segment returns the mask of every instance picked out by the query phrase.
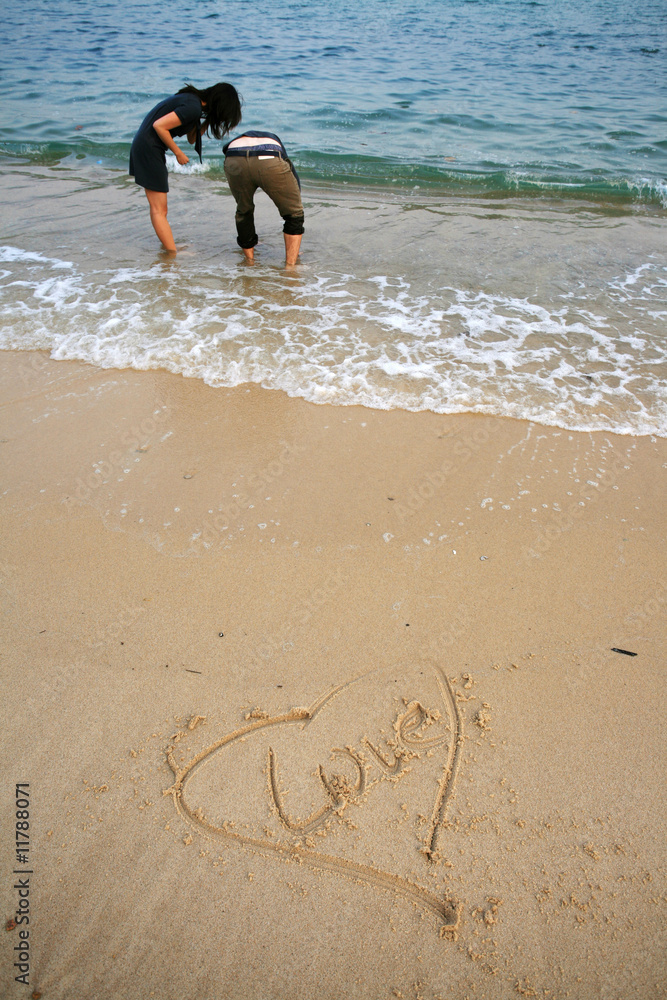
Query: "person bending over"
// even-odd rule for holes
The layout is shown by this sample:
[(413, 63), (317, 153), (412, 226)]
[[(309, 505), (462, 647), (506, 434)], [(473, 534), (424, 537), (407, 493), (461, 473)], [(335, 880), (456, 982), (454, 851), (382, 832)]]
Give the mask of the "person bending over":
[(181, 165), (187, 164), (190, 158), (174, 143), (174, 138), (186, 135), (201, 159), (201, 137), (208, 129), (216, 139), (221, 139), (241, 121), (241, 108), (239, 96), (235, 88), (229, 83), (219, 83), (201, 90), (188, 84), (176, 94), (160, 102), (146, 116), (134, 138), (130, 153), (129, 174), (134, 176), (137, 184), (144, 187), (149, 204), (151, 222), (165, 250), (173, 253), (177, 250), (167, 216), (168, 179), (165, 154), (169, 148)]
[(284, 221), (283, 231), (285, 244), (285, 264), (290, 267), (296, 263), (304, 230), (304, 212), (301, 198), (299, 178), (279, 137), (273, 133), (265, 131), (248, 131), (228, 142), (223, 148), (225, 159), (224, 168), (230, 189), (236, 201), (236, 213), (237, 241), (248, 261), (254, 261), (254, 248), (258, 241), (254, 220), (254, 193), (260, 187), (273, 201)]

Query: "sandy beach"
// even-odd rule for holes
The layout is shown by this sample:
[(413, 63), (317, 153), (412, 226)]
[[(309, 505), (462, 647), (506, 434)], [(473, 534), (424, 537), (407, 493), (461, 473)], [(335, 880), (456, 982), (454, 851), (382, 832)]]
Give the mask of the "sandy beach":
[[(664, 867), (664, 629), (667, 586), (663, 554), (665, 439), (572, 432), (516, 420), (316, 405), (253, 385), (221, 390), (170, 373), (104, 370), (35, 353), (2, 353), (3, 523), (3, 896), (6, 921), (1, 992), (4, 997), (193, 998), (504, 998), (516, 996), (627, 999), (665, 996)], [(30, 863), (15, 860), (16, 785), (29, 800)], [(29, 908), (29, 979), (17, 984), (9, 954), (21, 945), (26, 895)], [(22, 896), (13, 878), (29, 882)]]
[[(177, 4), (165, 18), (164, 4), (26, 1), (3, 10), (3, 119), (0, 123), (0, 372), (2, 679), (0, 846), (4, 916), (0, 1000), (667, 1000), (665, 744), (667, 377), (667, 211), (663, 3), (535, 3)], [(249, 267), (237, 241), (237, 204), (226, 178), (224, 145), (248, 131), (279, 135), (300, 178), (306, 230), (297, 267), (284, 267), (283, 205), (256, 191), (257, 257)], [(228, 135), (205, 128), (200, 156), (182, 135), (166, 156), (157, 203), (127, 171), (138, 127), (187, 82), (199, 88), (204, 126), (215, 109), (215, 82), (238, 89), (244, 117)], [(178, 254), (164, 254), (155, 229), (165, 189)], [(196, 129), (196, 100), (179, 129)]]

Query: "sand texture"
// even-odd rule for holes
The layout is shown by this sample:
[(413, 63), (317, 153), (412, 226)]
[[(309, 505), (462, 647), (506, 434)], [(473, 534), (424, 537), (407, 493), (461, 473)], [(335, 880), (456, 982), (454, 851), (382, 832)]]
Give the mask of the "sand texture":
[[(3, 544), (0, 577), (3, 593), (2, 860), (5, 921), (0, 992), (3, 998), (157, 1000), (394, 1000), (534, 997), (621, 1000), (665, 997), (664, 717), (665, 689), (664, 439), (570, 432), (519, 421), (315, 405), (255, 386), (217, 390), (170, 373), (104, 370), (35, 353), (2, 353)], [(17, 871), (29, 871), (29, 981), (16, 984), (13, 951), (19, 942)], [(30, 863), (15, 860), (16, 784), (29, 798)]]

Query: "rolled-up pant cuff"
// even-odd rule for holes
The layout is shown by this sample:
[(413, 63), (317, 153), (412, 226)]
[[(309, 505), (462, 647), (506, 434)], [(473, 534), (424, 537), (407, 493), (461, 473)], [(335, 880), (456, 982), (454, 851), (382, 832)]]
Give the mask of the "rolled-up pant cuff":
[(258, 241), (258, 237), (256, 233), (249, 241), (247, 238), (243, 239), (241, 237), (237, 237), (237, 244), (243, 249), (248, 249), (252, 248), (257, 245)]
[(304, 215), (287, 215), (282, 217), (284, 220), (283, 233), (287, 235), (302, 235), (304, 232)]

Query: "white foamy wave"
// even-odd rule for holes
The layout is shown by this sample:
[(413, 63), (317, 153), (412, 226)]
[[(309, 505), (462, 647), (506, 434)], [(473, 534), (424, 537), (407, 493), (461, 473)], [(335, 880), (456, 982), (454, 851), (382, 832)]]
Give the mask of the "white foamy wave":
[(37, 253), (6, 245), (0, 247), (0, 262), (12, 263), (16, 262), (48, 264), (55, 268), (73, 268), (72, 262), (64, 261), (57, 258), (50, 258)]
[(655, 196), (660, 202), (662, 208), (667, 208), (667, 181), (653, 178), (639, 177), (628, 182), (628, 186), (634, 195), (646, 198), (650, 200)]
[(539, 303), (528, 298), (452, 288), (416, 292), (404, 276), (291, 273), (256, 266), (251, 273), (234, 265), (209, 270), (182, 257), (170, 264), (85, 271), (72, 263), (5, 248), (5, 271), (0, 280), (0, 348), (47, 349), (56, 359), (80, 359), (107, 368), (166, 369), (220, 387), (252, 382), (315, 402), (450, 413), (470, 411), (521, 418), (576, 430), (607, 430), (619, 433), (667, 435), (664, 322), (667, 305), (667, 270), (651, 258), (592, 296), (583, 288), (560, 296), (560, 301)]
[(209, 172), (211, 168), (211, 164), (206, 161), (200, 162), (192, 158), (188, 164), (183, 165), (178, 163), (175, 156), (166, 153), (166, 161), (167, 171), (171, 173), (190, 175), (199, 174), (203, 174)]
[[(539, 176), (527, 170), (512, 168), (507, 170), (506, 175), (508, 186), (516, 191), (535, 189), (542, 191), (546, 194), (553, 193), (557, 195), (563, 192), (579, 193), (584, 197), (594, 192), (598, 197), (602, 196), (602, 191), (596, 187), (590, 178), (574, 178), (568, 181), (564, 177), (552, 178)], [(629, 196), (639, 201), (658, 202), (662, 208), (667, 208), (667, 181), (656, 178), (637, 176), (633, 177), (606, 178), (604, 183), (610, 196), (616, 193), (622, 196)]]

